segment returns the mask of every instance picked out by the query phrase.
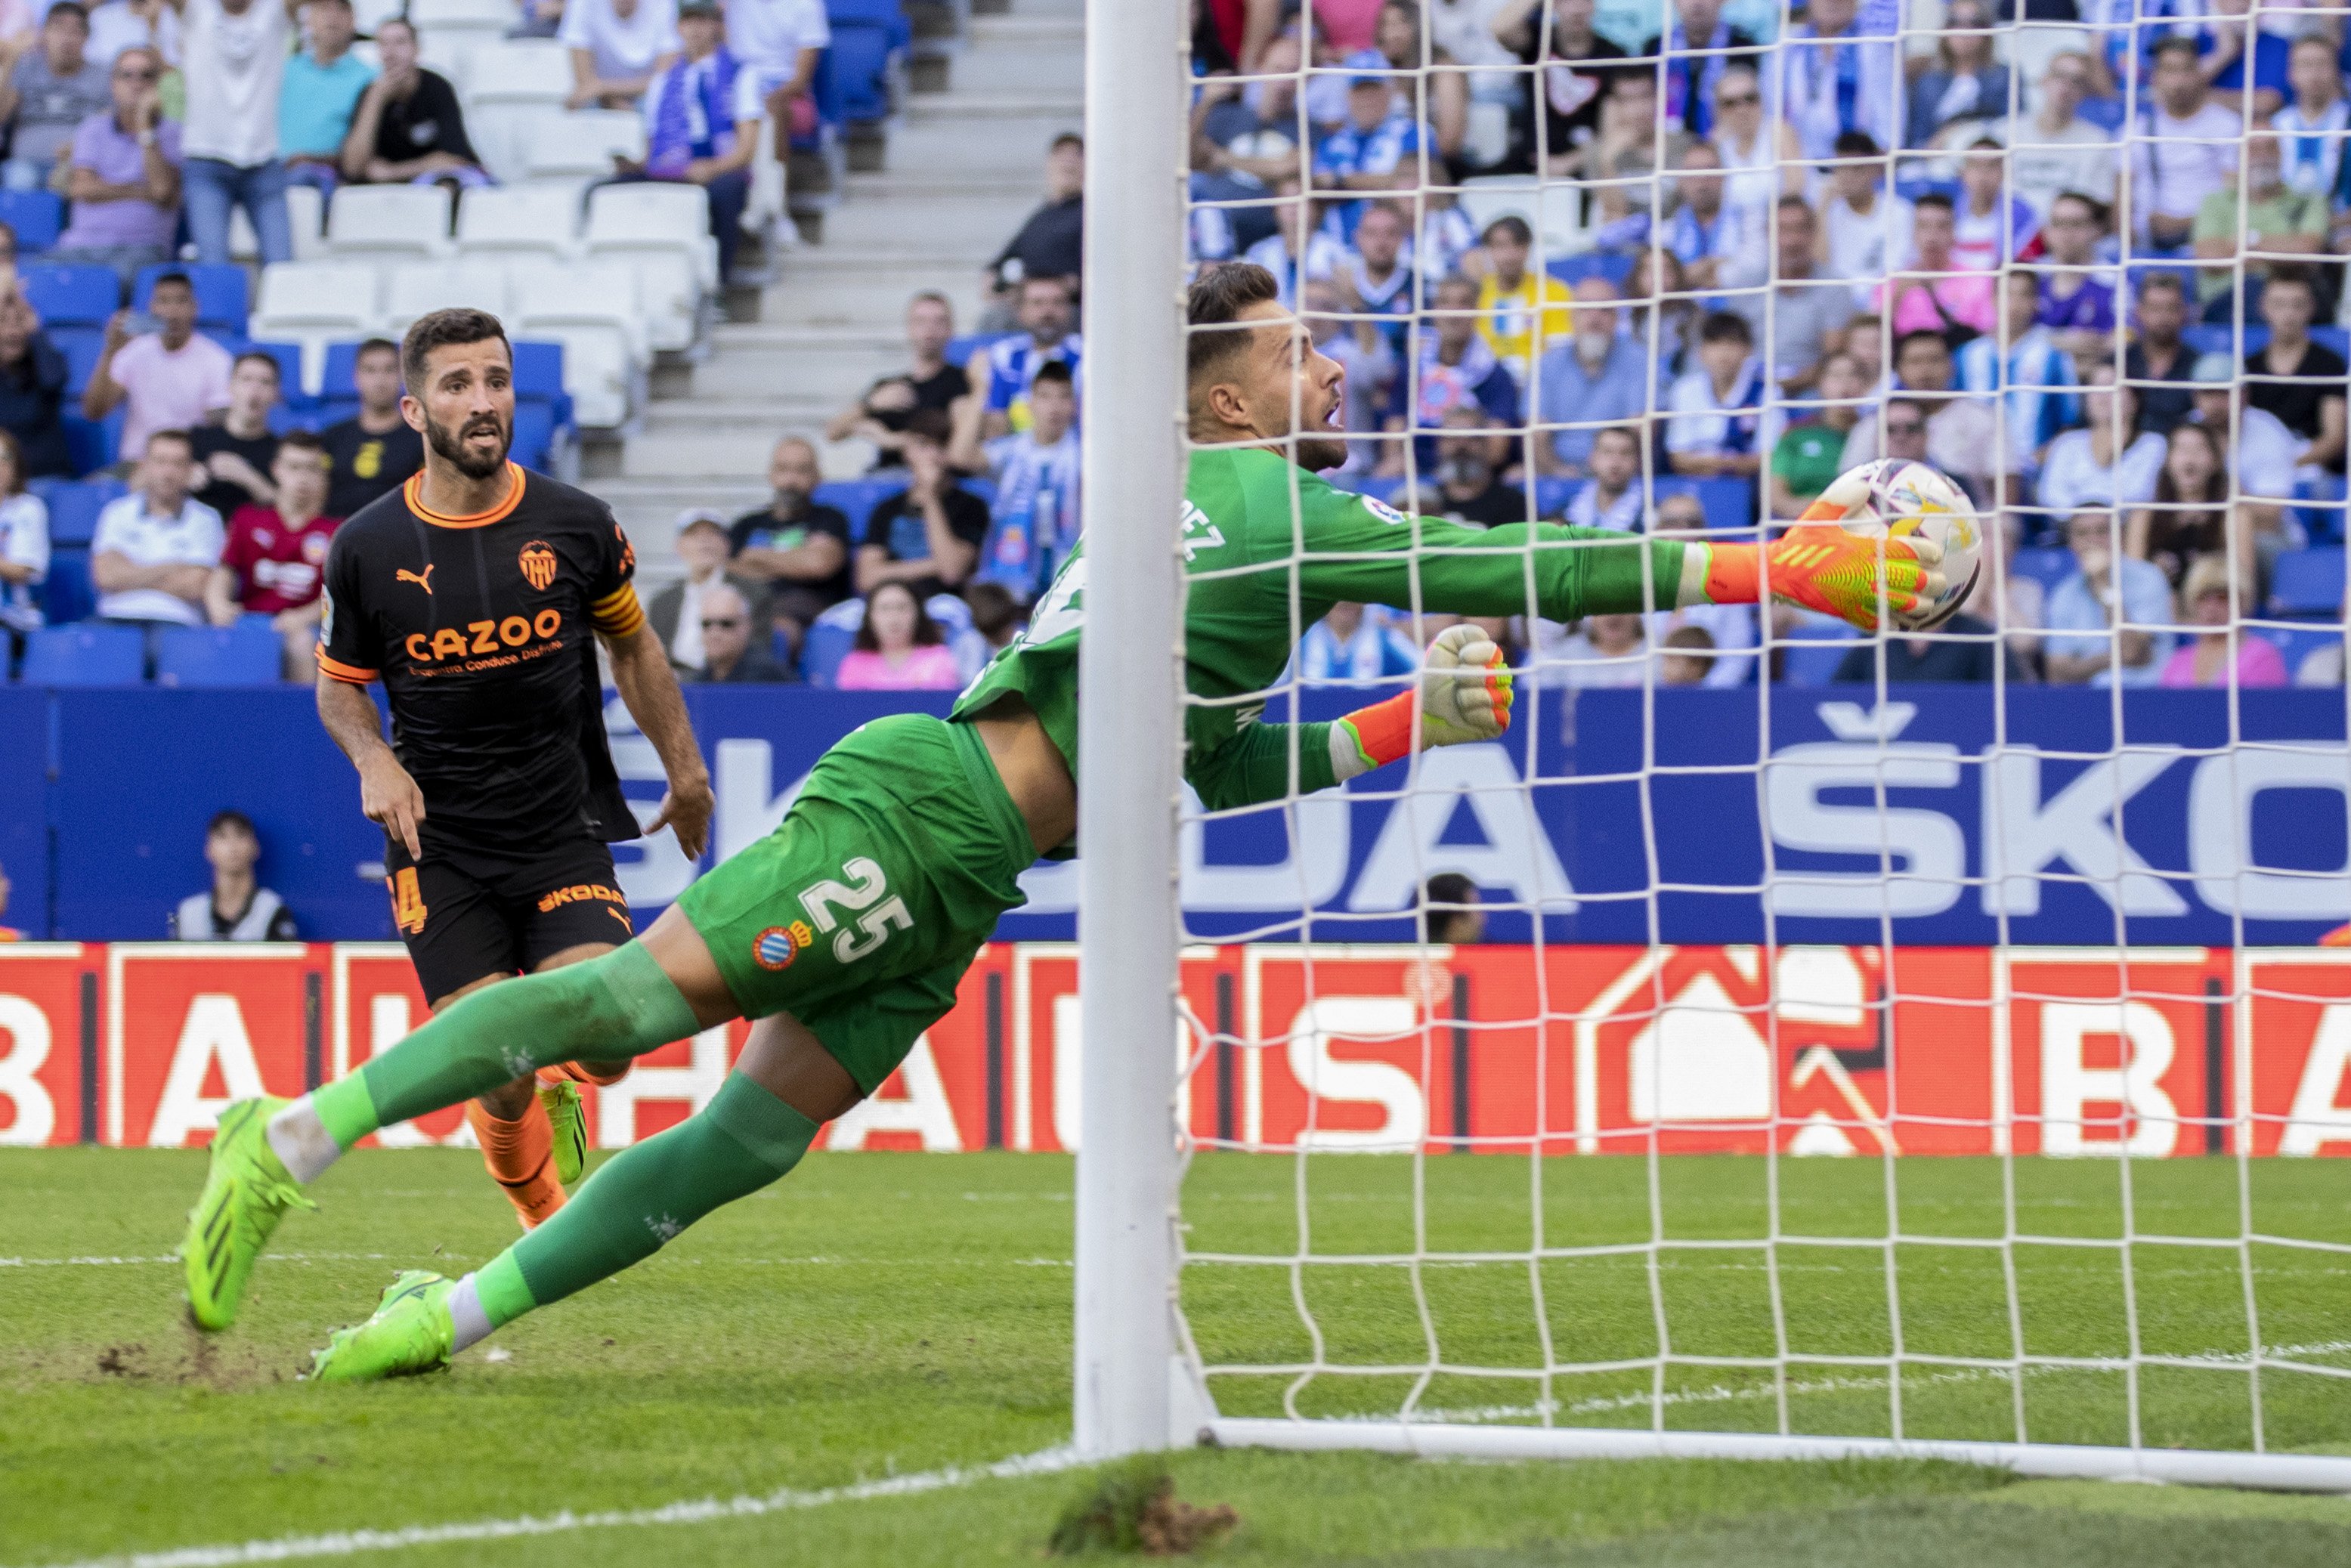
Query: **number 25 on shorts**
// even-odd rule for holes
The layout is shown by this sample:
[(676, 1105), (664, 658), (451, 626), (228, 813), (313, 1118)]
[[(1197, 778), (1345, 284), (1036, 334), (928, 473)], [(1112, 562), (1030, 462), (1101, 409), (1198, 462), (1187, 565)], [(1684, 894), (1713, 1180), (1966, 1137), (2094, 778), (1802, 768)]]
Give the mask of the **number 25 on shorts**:
[[(887, 940), (892, 928), (912, 929), (912, 917), (901, 897), (888, 894), (885, 873), (875, 862), (863, 856), (848, 859), (842, 869), (847, 882), (826, 879), (812, 885), (799, 895), (800, 902), (819, 933), (834, 933), (832, 952), (838, 963), (852, 964), (871, 956)], [(853, 929), (843, 925), (844, 915), (856, 915)]]
[(392, 896), (393, 914), (397, 928), (409, 936), (422, 933), (426, 921), (427, 908), (422, 896), (417, 869), (412, 866), (401, 868), (385, 881)]

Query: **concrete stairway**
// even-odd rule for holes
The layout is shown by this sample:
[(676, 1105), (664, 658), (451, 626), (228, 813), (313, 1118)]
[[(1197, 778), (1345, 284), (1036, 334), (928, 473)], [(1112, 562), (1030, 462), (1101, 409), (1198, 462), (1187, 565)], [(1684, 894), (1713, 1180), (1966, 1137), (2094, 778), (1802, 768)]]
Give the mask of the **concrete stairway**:
[[(1015, 0), (1009, 13), (976, 16), (949, 74), (950, 91), (914, 94), (889, 139), (885, 172), (850, 175), (843, 202), (825, 216), (821, 240), (785, 253), (778, 279), (759, 298), (758, 319), (718, 326), (705, 359), (657, 375), (653, 400), (619, 455), (620, 474), (589, 481), (627, 526), (648, 579), (675, 571), (670, 522), (688, 506), (741, 512), (764, 500), (767, 454), (776, 437), (789, 431), (818, 436), (830, 418), (876, 378), (904, 365), (903, 311), (911, 294), (936, 288), (954, 301), (958, 331), (977, 328), (984, 267), (1040, 198), (1044, 153), (1053, 135), (1082, 125), (1082, 0)], [(823, 451), (829, 478), (862, 474), (872, 455), (862, 442)]]

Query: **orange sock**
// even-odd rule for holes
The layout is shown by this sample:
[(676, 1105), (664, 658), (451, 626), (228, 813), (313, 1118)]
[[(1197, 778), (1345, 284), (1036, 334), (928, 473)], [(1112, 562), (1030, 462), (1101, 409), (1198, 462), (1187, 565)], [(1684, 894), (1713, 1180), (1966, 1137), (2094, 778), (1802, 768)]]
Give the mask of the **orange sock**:
[(481, 1146), (486, 1166), (515, 1207), (526, 1230), (534, 1228), (560, 1209), (566, 1198), (552, 1160), (552, 1130), (546, 1112), (534, 1098), (520, 1119), (507, 1122), (495, 1117), (476, 1101), (468, 1103), (465, 1115)]
[(601, 1066), (578, 1061), (567, 1061), (541, 1071), (542, 1082), (552, 1081), (549, 1077), (569, 1079), (575, 1082), (601, 1087), (616, 1083), (627, 1075), (633, 1066), (632, 1061)]

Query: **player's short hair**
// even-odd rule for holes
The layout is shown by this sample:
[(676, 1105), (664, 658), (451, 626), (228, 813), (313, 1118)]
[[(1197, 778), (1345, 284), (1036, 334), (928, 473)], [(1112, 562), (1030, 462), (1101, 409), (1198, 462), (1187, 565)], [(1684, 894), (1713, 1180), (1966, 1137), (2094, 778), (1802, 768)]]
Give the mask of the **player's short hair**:
[(277, 441), (279, 455), (288, 451), (325, 455), (326, 449), (322, 438), (315, 433), (308, 430), (296, 429), (288, 432)]
[(283, 368), (273, 354), (258, 350), (249, 350), (236, 355), (233, 362), (233, 371), (250, 362), (256, 362), (266, 366), (273, 377), (283, 382)]
[(1031, 379), (1031, 392), (1038, 385), (1050, 383), (1074, 388), (1074, 378), (1067, 362), (1061, 360), (1050, 360), (1040, 365)]
[(156, 443), (165, 441), (177, 443), (186, 450), (190, 456), (194, 456), (192, 434), (187, 430), (177, 428), (166, 428), (153, 431), (147, 434), (144, 450), (152, 451)]
[(208, 821), (204, 834), (208, 838), (225, 829), (235, 830), (257, 840), (257, 832), (252, 821), (245, 812), (233, 809), (225, 809), (214, 813)]
[(1250, 262), (1230, 262), (1203, 270), (1187, 289), (1187, 319), (1186, 376), (1189, 382), (1224, 371), (1247, 345), (1249, 334), (1236, 330), (1198, 329), (1223, 329), (1237, 321), (1246, 308), (1280, 300), (1280, 283), (1269, 269)]
[(1505, 214), (1495, 219), (1485, 227), (1480, 236), (1482, 241), (1490, 242), (1495, 235), (1499, 235), (1522, 246), (1531, 246), (1532, 242), (1531, 229), (1524, 219), (1515, 214)]
[(1698, 330), (1698, 340), (1701, 345), (1718, 342), (1735, 342), (1750, 346), (1753, 341), (1753, 329), (1745, 318), (1729, 311), (1716, 311), (1708, 314), (1701, 320)]
[(510, 366), (512, 361), (512, 349), (498, 317), (483, 310), (461, 308), (439, 309), (426, 314), (411, 326), (402, 341), (401, 352), (404, 382), (412, 389), (422, 389), (426, 383), (430, 352), (443, 347), (469, 345), (495, 339), (507, 346)]
[(354, 364), (372, 353), (390, 352), (397, 359), (401, 353), (401, 346), (387, 338), (372, 337), (360, 341), (354, 352)]
[(995, 581), (980, 581), (966, 585), (962, 595), (970, 610), (973, 628), (991, 641), (1017, 627), (1023, 618), (1019, 603), (1008, 589)]

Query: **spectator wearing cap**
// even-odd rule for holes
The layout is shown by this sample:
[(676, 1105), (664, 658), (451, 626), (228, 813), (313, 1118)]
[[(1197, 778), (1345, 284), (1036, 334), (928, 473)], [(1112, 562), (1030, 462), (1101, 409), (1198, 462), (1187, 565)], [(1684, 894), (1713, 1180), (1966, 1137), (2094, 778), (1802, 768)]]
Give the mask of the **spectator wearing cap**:
[(1523, 219), (1508, 214), (1489, 225), (1481, 236), (1489, 267), (1478, 285), (1478, 329), (1497, 358), (1522, 384), (1533, 362), (1570, 337), (1573, 323), (1573, 295), (1566, 284), (1531, 265), (1533, 234)]
[(1080, 335), (1072, 329), (1074, 304), (1068, 280), (1056, 275), (1027, 278), (1019, 287), (1019, 315), (1022, 336), (1001, 339), (973, 355), (965, 369), (974, 394), (957, 409), (957, 444), (967, 450), (977, 442), (1026, 429), (1030, 422), (1029, 386), (1044, 363), (1061, 361), (1077, 377), (1084, 348)]
[(387, 492), (396, 490), (423, 465), (423, 437), (401, 416), (402, 377), (398, 345), (382, 338), (362, 341), (355, 355), (354, 382), (359, 400), (358, 412), (350, 418), (329, 426), (320, 434), (329, 464), (330, 487), (328, 509), (329, 515), (347, 519)]
[(986, 502), (961, 487), (946, 457), (952, 425), (944, 416), (926, 411), (911, 417), (904, 446), (911, 481), (906, 490), (884, 498), (869, 516), (853, 563), (857, 590), (869, 595), (882, 583), (904, 582), (920, 600), (956, 590), (972, 576), (992, 520)]
[(2241, 495), (2281, 500), (2294, 498), (2296, 479), (2295, 470), (2308, 444), (2290, 431), (2276, 415), (2239, 394), (2238, 362), (2226, 353), (2211, 352), (2198, 357), (2190, 372), (2192, 408), (2187, 421), (2209, 427), (2219, 440)]
[(455, 182), (469, 187), (488, 182), (467, 134), (459, 98), (446, 78), (419, 64), (419, 36), (413, 24), (402, 16), (379, 22), (374, 37), (381, 69), (359, 100), (340, 152), (341, 175), (348, 182), (380, 183)]
[(50, 558), (47, 507), (43, 499), (25, 489), (26, 469), (17, 443), (4, 430), (0, 430), (0, 656), (13, 663), (14, 643), (43, 624), (42, 612), (32, 601), (32, 589), (45, 580)]
[(557, 38), (569, 51), (575, 87), (568, 101), (570, 108), (634, 109), (652, 84), (671, 68), (681, 49), (677, 0), (567, 0)]
[(838, 508), (815, 503), (811, 498), (820, 480), (815, 445), (802, 436), (788, 435), (775, 443), (768, 471), (773, 497), (768, 506), (737, 518), (729, 528), (734, 574), (767, 586), (767, 615), (797, 649), (809, 625), (826, 609), (850, 597), (851, 524)]
[(615, 160), (622, 171), (615, 182), (683, 183), (701, 186), (706, 196), (709, 229), (716, 243), (721, 278), (731, 276), (742, 236), (742, 218), (749, 195), (751, 164), (758, 149), (757, 128), (764, 113), (757, 77), (741, 66), (722, 41), (723, 26), (718, 0), (684, 0), (678, 9), (676, 26), (683, 53), (656, 75), (643, 97), (648, 151), (642, 163)]
[(291, 941), (298, 938), (298, 924), (279, 895), (258, 883), (256, 872), (262, 850), (254, 823), (243, 812), (231, 810), (215, 813), (206, 829), (204, 855), (212, 871), (211, 890), (189, 895), (175, 907), (171, 934), (179, 941)]
[(274, 356), (250, 350), (236, 357), (231, 371), (228, 405), (219, 419), (190, 430), (192, 445), (199, 468), (197, 498), (230, 520), (247, 506), (273, 507), (277, 499), (272, 476), (280, 439), (271, 432), (271, 415), (278, 406), (281, 371)]
[(26, 51), (0, 84), (0, 122), (10, 126), (9, 156), (0, 167), (0, 180), (10, 190), (63, 189), (67, 163), (78, 129), (89, 116), (105, 114), (112, 106), (108, 68), (86, 53), (89, 34), (88, 12), (77, 0), (59, 0), (47, 10), (37, 47)]
[(1641, 418), (1649, 412), (1651, 378), (1646, 347), (1621, 329), (1622, 308), (1614, 306), (1619, 292), (1604, 279), (1589, 279), (1576, 287), (1577, 306), (1571, 337), (1542, 356), (1537, 381), (1538, 416), (1547, 430), (1536, 448), (1537, 469), (1547, 475), (1572, 477), (1585, 476), (1599, 427)]
[(113, 60), (110, 77), (111, 110), (86, 117), (75, 130), (68, 151), (66, 194), (72, 204), (71, 219), (46, 259), (56, 265), (103, 266), (112, 268), (127, 287), (141, 268), (165, 261), (179, 221), (183, 162), (182, 125), (162, 117), (159, 86), (162, 62), (153, 49), (129, 47)]
[(1052, 139), (1045, 162), (1046, 200), (1029, 214), (988, 266), (991, 292), (998, 303), (1022, 307), (1024, 285), (1031, 278), (1063, 279), (1065, 293), (1073, 298), (1082, 273), (1082, 211), (1085, 143), (1075, 132), (1064, 132)]
[(909, 362), (905, 370), (878, 380), (831, 421), (825, 434), (830, 442), (863, 438), (876, 448), (875, 470), (904, 467), (901, 444), (907, 422), (915, 410), (929, 408), (951, 413), (972, 389), (966, 367), (949, 362), (945, 352), (954, 335), (953, 306), (945, 295), (935, 290), (923, 290), (909, 301), (904, 317)]
[(780, 684), (797, 681), (797, 674), (776, 660), (765, 646), (747, 596), (726, 580), (710, 584), (699, 597), (695, 625), (702, 643), (703, 664), (686, 678), (708, 684)]
[(132, 337), (129, 312), (118, 311), (109, 321), (101, 351), (81, 400), (83, 417), (101, 421), (119, 405), (127, 408), (120, 449), (125, 454), (143, 454), (149, 434), (159, 430), (187, 431), (220, 415), (229, 405), (232, 357), (222, 346), (195, 333), (197, 308), (193, 284), (184, 273), (172, 272), (158, 277), (151, 290), (149, 309), (158, 324), (156, 331)]
[(2181, 334), (2188, 319), (2188, 303), (2181, 279), (2172, 272), (2152, 272), (2140, 278), (2135, 301), (2132, 340), (2124, 360), (2124, 378), (2138, 392), (2141, 428), (2164, 435), (2189, 414), (2192, 404), (2188, 384), (2198, 358), (2186, 346)]
[(686, 577), (662, 589), (648, 603), (646, 613), (654, 632), (668, 651), (672, 665), (682, 674), (700, 669), (707, 663), (702, 624), (711, 590), (722, 585), (731, 586), (747, 607), (761, 597), (759, 583), (746, 576), (737, 576), (729, 570), (731, 549), (726, 523), (716, 512), (696, 508), (681, 513), (674, 526), (677, 552), (686, 570)]
[(241, 206), (253, 226), (264, 265), (292, 259), (291, 229), (284, 193), (287, 177), (279, 136), (279, 106), (298, 0), (171, 0), (181, 12), (186, 104), (183, 132), (186, 221), (202, 264), (229, 265), (232, 214)]
[(967, 471), (985, 470), (996, 486), (991, 524), (975, 571), (976, 580), (1000, 583), (1025, 604), (1040, 592), (1077, 542), (1081, 527), (1079, 507), (1081, 448), (1075, 428), (1076, 391), (1065, 364), (1052, 361), (1040, 368), (1029, 392), (1032, 418), (1029, 430), (1000, 437), (978, 452), (951, 448), (950, 463)]
[(278, 444), (270, 470), (271, 503), (244, 505), (227, 520), (225, 547), (206, 591), (206, 612), (214, 626), (229, 626), (242, 614), (266, 614), (283, 640), (286, 679), (298, 682), (310, 678), (315, 670), (313, 655), (323, 604), (321, 588), (324, 561), (339, 519), (322, 514), (328, 495), (327, 457), (318, 436), (298, 429)]
[(91, 546), (93, 581), (99, 591), (98, 614), (103, 620), (142, 625), (165, 624), (201, 626), (205, 619), (204, 606), (213, 570), (219, 564), (225, 541), (222, 518), (190, 494), (195, 469), (186, 432), (170, 428), (147, 436), (130, 493), (108, 504), (99, 513)]
[(356, 30), (350, 0), (305, 0), (302, 14), (308, 37), (307, 45), (286, 62), (279, 100), (278, 137), (290, 180), (332, 191), (339, 180), (340, 158), (360, 101), (380, 72), (350, 50)]
[(780, 160), (789, 158), (791, 138), (813, 136), (817, 129), (817, 111), (811, 90), (820, 62), (832, 37), (823, 0), (730, 0), (726, 8), (726, 42), (728, 50), (754, 78), (762, 100), (764, 117), (775, 126), (775, 155)]
[(72, 476), (76, 472), (66, 440), (61, 414), (69, 370), (63, 355), (47, 338), (36, 313), (18, 290), (0, 298), (0, 429), (15, 440), (22, 477)]

